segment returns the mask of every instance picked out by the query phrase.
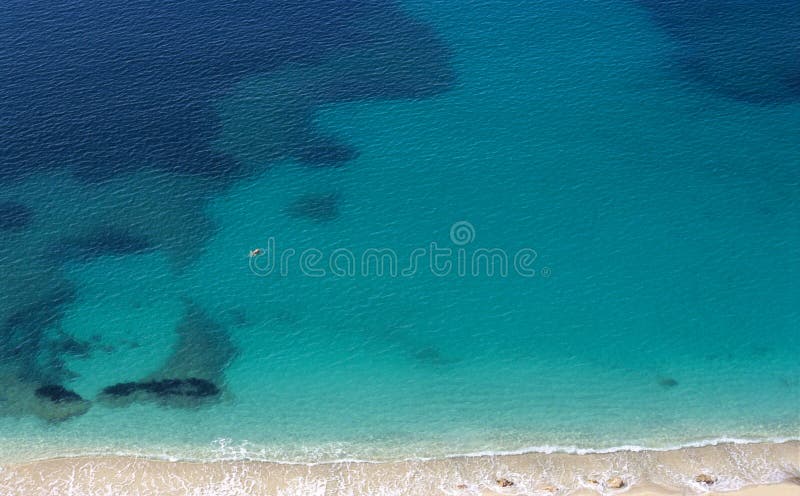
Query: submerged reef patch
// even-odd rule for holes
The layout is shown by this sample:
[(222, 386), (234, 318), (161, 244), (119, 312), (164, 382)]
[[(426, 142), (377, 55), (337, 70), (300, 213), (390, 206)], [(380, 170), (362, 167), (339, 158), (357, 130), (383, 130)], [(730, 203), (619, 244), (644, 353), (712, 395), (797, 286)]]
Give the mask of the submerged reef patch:
[(683, 75), (710, 90), (730, 98), (753, 103), (774, 104), (800, 101), (800, 2), (793, 0), (778, 0), (766, 2), (755, 0), (735, 2), (724, 0), (636, 0), (639, 4), (646, 7), (655, 23), (675, 41), (676, 50), (673, 55)]
[[(0, 193), (22, 199), (21, 204), (36, 204), (38, 211), (47, 212), (27, 228), (11, 236), (0, 236), (0, 365), (5, 373), (16, 375), (20, 382), (14, 388), (27, 388), (31, 397), (39, 384), (58, 384), (71, 377), (65, 361), (70, 356), (88, 357), (94, 349), (106, 350), (107, 346), (82, 342), (64, 333), (59, 326), (65, 307), (73, 301), (78, 288), (66, 277), (64, 262), (88, 263), (100, 256), (144, 253), (157, 249), (163, 251), (177, 275), (194, 260), (215, 227), (202, 211), (210, 190), (205, 182), (194, 176), (179, 176), (151, 169), (116, 177), (101, 183), (84, 184), (64, 172), (31, 176), (22, 181), (0, 182)], [(45, 408), (31, 400), (19, 404), (30, 407), (29, 413), (42, 413)]]
[(52, 422), (58, 422), (66, 420), (73, 417), (85, 414), (91, 408), (91, 403), (73, 391), (59, 385), (46, 385), (38, 388), (33, 392), (38, 401), (33, 403), (32, 407), (39, 417)]
[(52, 384), (39, 387), (35, 391), (35, 395), (40, 398), (45, 398), (55, 403), (81, 401), (83, 398), (73, 391), (69, 390), (62, 386)]
[(178, 339), (172, 354), (160, 369), (153, 374), (150, 379), (160, 379), (182, 377), (191, 377), (204, 379), (219, 383), (223, 376), (223, 372), (236, 355), (236, 349), (231, 340), (228, 331), (214, 320), (200, 307), (191, 301), (187, 301), (184, 315), (175, 328)]
[[(50, 338), (55, 324), (61, 319), (63, 307), (74, 299), (74, 291), (66, 283), (63, 287), (56, 286), (47, 291), (33, 286), (33, 293), (21, 289), (18, 295), (23, 298), (37, 296), (24, 304), (20, 303), (14, 306), (0, 309), (3, 319), (0, 323), (0, 364), (7, 370), (13, 370), (24, 381), (58, 382), (64, 378), (67, 372), (61, 359), (62, 355), (54, 346)], [(7, 303), (18, 303), (9, 298)]]
[[(90, 263), (102, 256), (163, 252), (177, 275), (195, 260), (216, 226), (205, 214), (206, 202), (248, 171), (285, 158), (313, 166), (336, 166), (356, 158), (358, 150), (317, 127), (316, 110), (328, 104), (366, 99), (425, 98), (451, 88), (454, 78), (449, 51), (431, 28), (411, 18), (395, 1), (339, 2), (328, 0), (245, 0), (233, 8), (210, 0), (194, 2), (128, 2), (113, 0), (98, 5), (55, 0), (44, 5), (12, 0), (0, 3), (0, 85), (5, 95), (0, 101), (0, 197), (15, 201), (0, 203), (0, 232), (14, 232), (14, 236), (0, 236), (0, 362), (26, 398), (14, 411), (41, 414), (48, 401), (34, 394), (40, 384), (59, 384), (69, 375), (63, 357), (84, 352), (78, 344), (49, 339), (73, 290), (65, 272), (65, 262)], [(177, 328), (179, 339), (173, 357), (147, 381), (199, 379), (222, 385), (222, 372), (235, 353), (226, 332), (195, 308)], [(339, 214), (324, 203), (305, 207), (308, 215), (323, 220)]]
[(73, 292), (65, 287), (49, 293), (50, 298), (18, 308), (15, 312), (5, 318), (0, 330), (0, 389), (9, 401), (0, 403), (0, 415), (33, 415), (48, 421), (61, 421), (85, 413), (92, 404), (76, 393), (58, 384), (62, 380), (69, 379), (72, 375), (65, 365), (64, 358), (66, 354), (83, 354), (87, 349), (79, 342), (67, 343), (57, 326), (64, 305), (73, 299)]
[(42, 385), (38, 383), (21, 379), (18, 374), (6, 371), (0, 371), (0, 388), (2, 392), (4, 401), (0, 401), (0, 415), (20, 416), (32, 415), (49, 422), (61, 422), (85, 413), (91, 408), (91, 402), (86, 400), (76, 393), (60, 385), (54, 384)]
[(53, 346), (57, 350), (65, 355), (69, 355), (83, 357), (85, 358), (90, 356), (93, 348), (92, 344), (88, 341), (80, 340), (59, 330), (58, 335)]
[(184, 316), (176, 327), (178, 340), (172, 354), (160, 369), (142, 380), (114, 384), (103, 389), (100, 396), (101, 400), (113, 406), (125, 406), (138, 401), (154, 401), (167, 406), (190, 407), (199, 405), (202, 401), (219, 397), (223, 393), (220, 385), (223, 381), (225, 369), (236, 353), (227, 330), (213, 320), (200, 308), (192, 302), (187, 302), (187, 308)]
[(106, 396), (127, 397), (139, 393), (144, 393), (160, 398), (177, 397), (200, 398), (215, 396), (221, 393), (219, 388), (212, 382), (205, 379), (195, 378), (187, 378), (185, 379), (168, 379), (120, 383), (107, 387), (102, 390), (101, 394)]

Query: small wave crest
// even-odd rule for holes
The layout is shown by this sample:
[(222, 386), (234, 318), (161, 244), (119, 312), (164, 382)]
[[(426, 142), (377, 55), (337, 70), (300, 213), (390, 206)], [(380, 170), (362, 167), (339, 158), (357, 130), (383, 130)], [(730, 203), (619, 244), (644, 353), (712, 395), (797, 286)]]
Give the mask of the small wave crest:
[[(784, 437), (749, 439), (742, 438), (721, 437), (721, 438), (706, 439), (667, 446), (658, 446), (652, 447), (637, 445), (622, 445), (605, 448), (584, 448), (576, 446), (564, 446), (552, 445), (534, 446), (511, 450), (497, 450), (470, 452), (459, 454), (447, 455), (443, 458), (501, 456), (520, 455), (537, 453), (542, 454), (553, 454), (557, 453), (582, 455), (593, 454), (605, 454), (621, 452), (660, 452), (675, 451), (690, 448), (699, 448), (722, 445), (741, 445), (771, 443), (778, 444), (796, 441), (800, 441), (800, 437)], [(434, 459), (430, 457), (421, 459)]]

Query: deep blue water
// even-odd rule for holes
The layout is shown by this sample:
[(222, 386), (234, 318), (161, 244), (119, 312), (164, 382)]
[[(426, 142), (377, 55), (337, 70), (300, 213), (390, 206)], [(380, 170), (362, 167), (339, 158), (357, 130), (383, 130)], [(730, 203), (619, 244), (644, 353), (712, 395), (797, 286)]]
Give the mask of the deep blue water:
[(275, 144), (275, 156), (289, 156), (314, 163), (336, 162), (353, 154), (337, 149), (344, 146), (313, 132), (312, 113), (315, 107), (326, 103), (373, 98), (419, 97), (445, 91), (453, 79), (444, 44), (428, 26), (409, 17), (390, 2), (240, 2), (234, 7), (216, 2), (56, 2), (38, 5), (11, 1), (2, 5), (2, 75), (4, 128), (3, 170), (13, 171), (70, 166), (87, 178), (105, 177), (146, 164), (174, 170), (217, 175), (236, 168), (235, 160), (210, 149), (210, 143), (220, 129), (211, 104), (242, 78), (290, 64), (316, 64), (354, 55), (378, 62), (382, 70), (330, 74), (312, 90), (301, 87), (291, 89), (296, 108), (283, 116), (285, 128), (293, 134), (291, 142)]
[[(295, 1), (201, 2), (11, 2), (0, 5), (0, 435), (10, 456), (116, 451), (201, 457), (235, 454), (277, 459), (382, 458), (551, 447), (609, 448), (627, 445), (662, 447), (724, 439), (766, 440), (800, 437), (800, 286), (800, 173), (800, 8), (796, 2), (714, 1), (482, 2)], [(335, 271), (332, 253), (359, 260), (371, 250), (389, 250), (398, 257), (398, 275)], [(409, 271), (412, 253), (433, 243), (452, 254), (446, 275), (424, 257)], [(488, 273), (474, 254), (484, 248), (509, 258), (509, 274)], [(302, 270), (299, 253), (318, 249), (323, 273), (317, 278)], [(295, 250), (285, 270), (265, 274), (265, 262)], [(527, 277), (513, 261), (518, 252), (530, 254)], [(257, 247), (267, 256), (247, 257)]]

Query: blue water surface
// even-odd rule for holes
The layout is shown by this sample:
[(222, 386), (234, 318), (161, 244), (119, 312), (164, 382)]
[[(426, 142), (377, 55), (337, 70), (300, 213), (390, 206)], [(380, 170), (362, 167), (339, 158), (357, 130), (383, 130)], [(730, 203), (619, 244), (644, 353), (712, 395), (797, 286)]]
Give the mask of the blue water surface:
[(35, 5), (11, 0), (0, 6), (0, 431), (6, 458), (116, 452), (187, 458), (244, 457), (301, 461), (349, 458), (383, 459), (525, 449), (606, 449), (631, 445), (659, 448), (724, 440), (770, 440), (800, 437), (800, 256), (800, 13), (795, 2), (715, 1), (469, 2), (311, 1), (48, 2)]

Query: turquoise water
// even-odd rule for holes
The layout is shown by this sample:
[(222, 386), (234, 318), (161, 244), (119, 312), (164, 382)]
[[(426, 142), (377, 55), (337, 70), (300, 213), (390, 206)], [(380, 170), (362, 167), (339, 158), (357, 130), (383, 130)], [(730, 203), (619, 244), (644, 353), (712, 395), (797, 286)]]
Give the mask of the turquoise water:
[[(50, 423), (11, 392), (4, 397), (9, 414), (0, 418), (0, 436), (8, 456), (117, 452), (186, 458), (249, 457), (275, 460), (384, 459), (496, 451), (560, 449), (602, 450), (625, 446), (664, 448), (726, 439), (757, 440), (800, 438), (800, 256), (800, 138), (800, 103), (772, 85), (747, 80), (754, 55), (723, 52), (692, 75), (682, 68), (685, 40), (645, 2), (404, 2), (402, 14), (434, 33), (448, 59), (438, 89), (414, 88), (382, 93), (339, 89), (398, 63), (395, 54), (339, 56), (238, 75), (226, 89), (207, 97), (216, 123), (207, 148), (237, 164), (241, 171), (226, 178), (162, 168), (138, 157), (111, 178), (88, 182), (69, 168), (50, 167), (2, 182), (1, 198), (30, 205), (40, 215), (30, 228), (3, 233), (4, 319), (31, 300), (48, 302), (61, 284), (72, 293), (41, 326), (54, 341), (69, 336), (87, 349), (61, 353), (59, 366), (25, 375), (14, 355), (6, 355), (7, 373), (38, 385), (55, 381), (92, 402), (88, 412)], [(161, 365), (215, 382), (221, 394), (194, 404), (141, 398), (123, 406), (102, 399), (102, 389), (114, 384), (165, 376)], [(424, 257), (415, 269), (393, 276), (358, 267), (354, 275), (336, 275), (328, 264), (333, 253), (350, 253), (358, 260), (372, 249), (391, 249), (403, 269), (415, 250), (429, 248), (453, 249), (449, 274), (436, 273)], [(294, 130), (283, 119), (299, 107), (316, 135), (347, 144), (343, 164), (304, 164)], [(112, 224), (156, 242), (140, 250), (118, 232), (99, 254), (76, 242), (78, 254), (63, 254), (61, 239)], [(498, 248), (512, 261), (507, 276), (458, 268), (459, 253), (471, 260), (476, 250)], [(318, 249), (325, 274), (314, 278), (300, 266), (300, 251)], [(732, 59), (746, 67), (721, 82), (702, 77)], [(263, 274), (270, 255), (296, 250), (285, 271)], [(528, 277), (512, 265), (520, 250), (535, 250)], [(190, 344), (172, 363), (182, 327)], [(51, 350), (50, 337), (41, 339), (34, 363)], [(337, 71), (347, 73), (341, 82), (325, 80)], [(781, 69), (795, 59), (762, 64)], [(255, 247), (269, 252), (261, 257), (247, 257)], [(422, 51), (422, 65), (439, 58)]]

